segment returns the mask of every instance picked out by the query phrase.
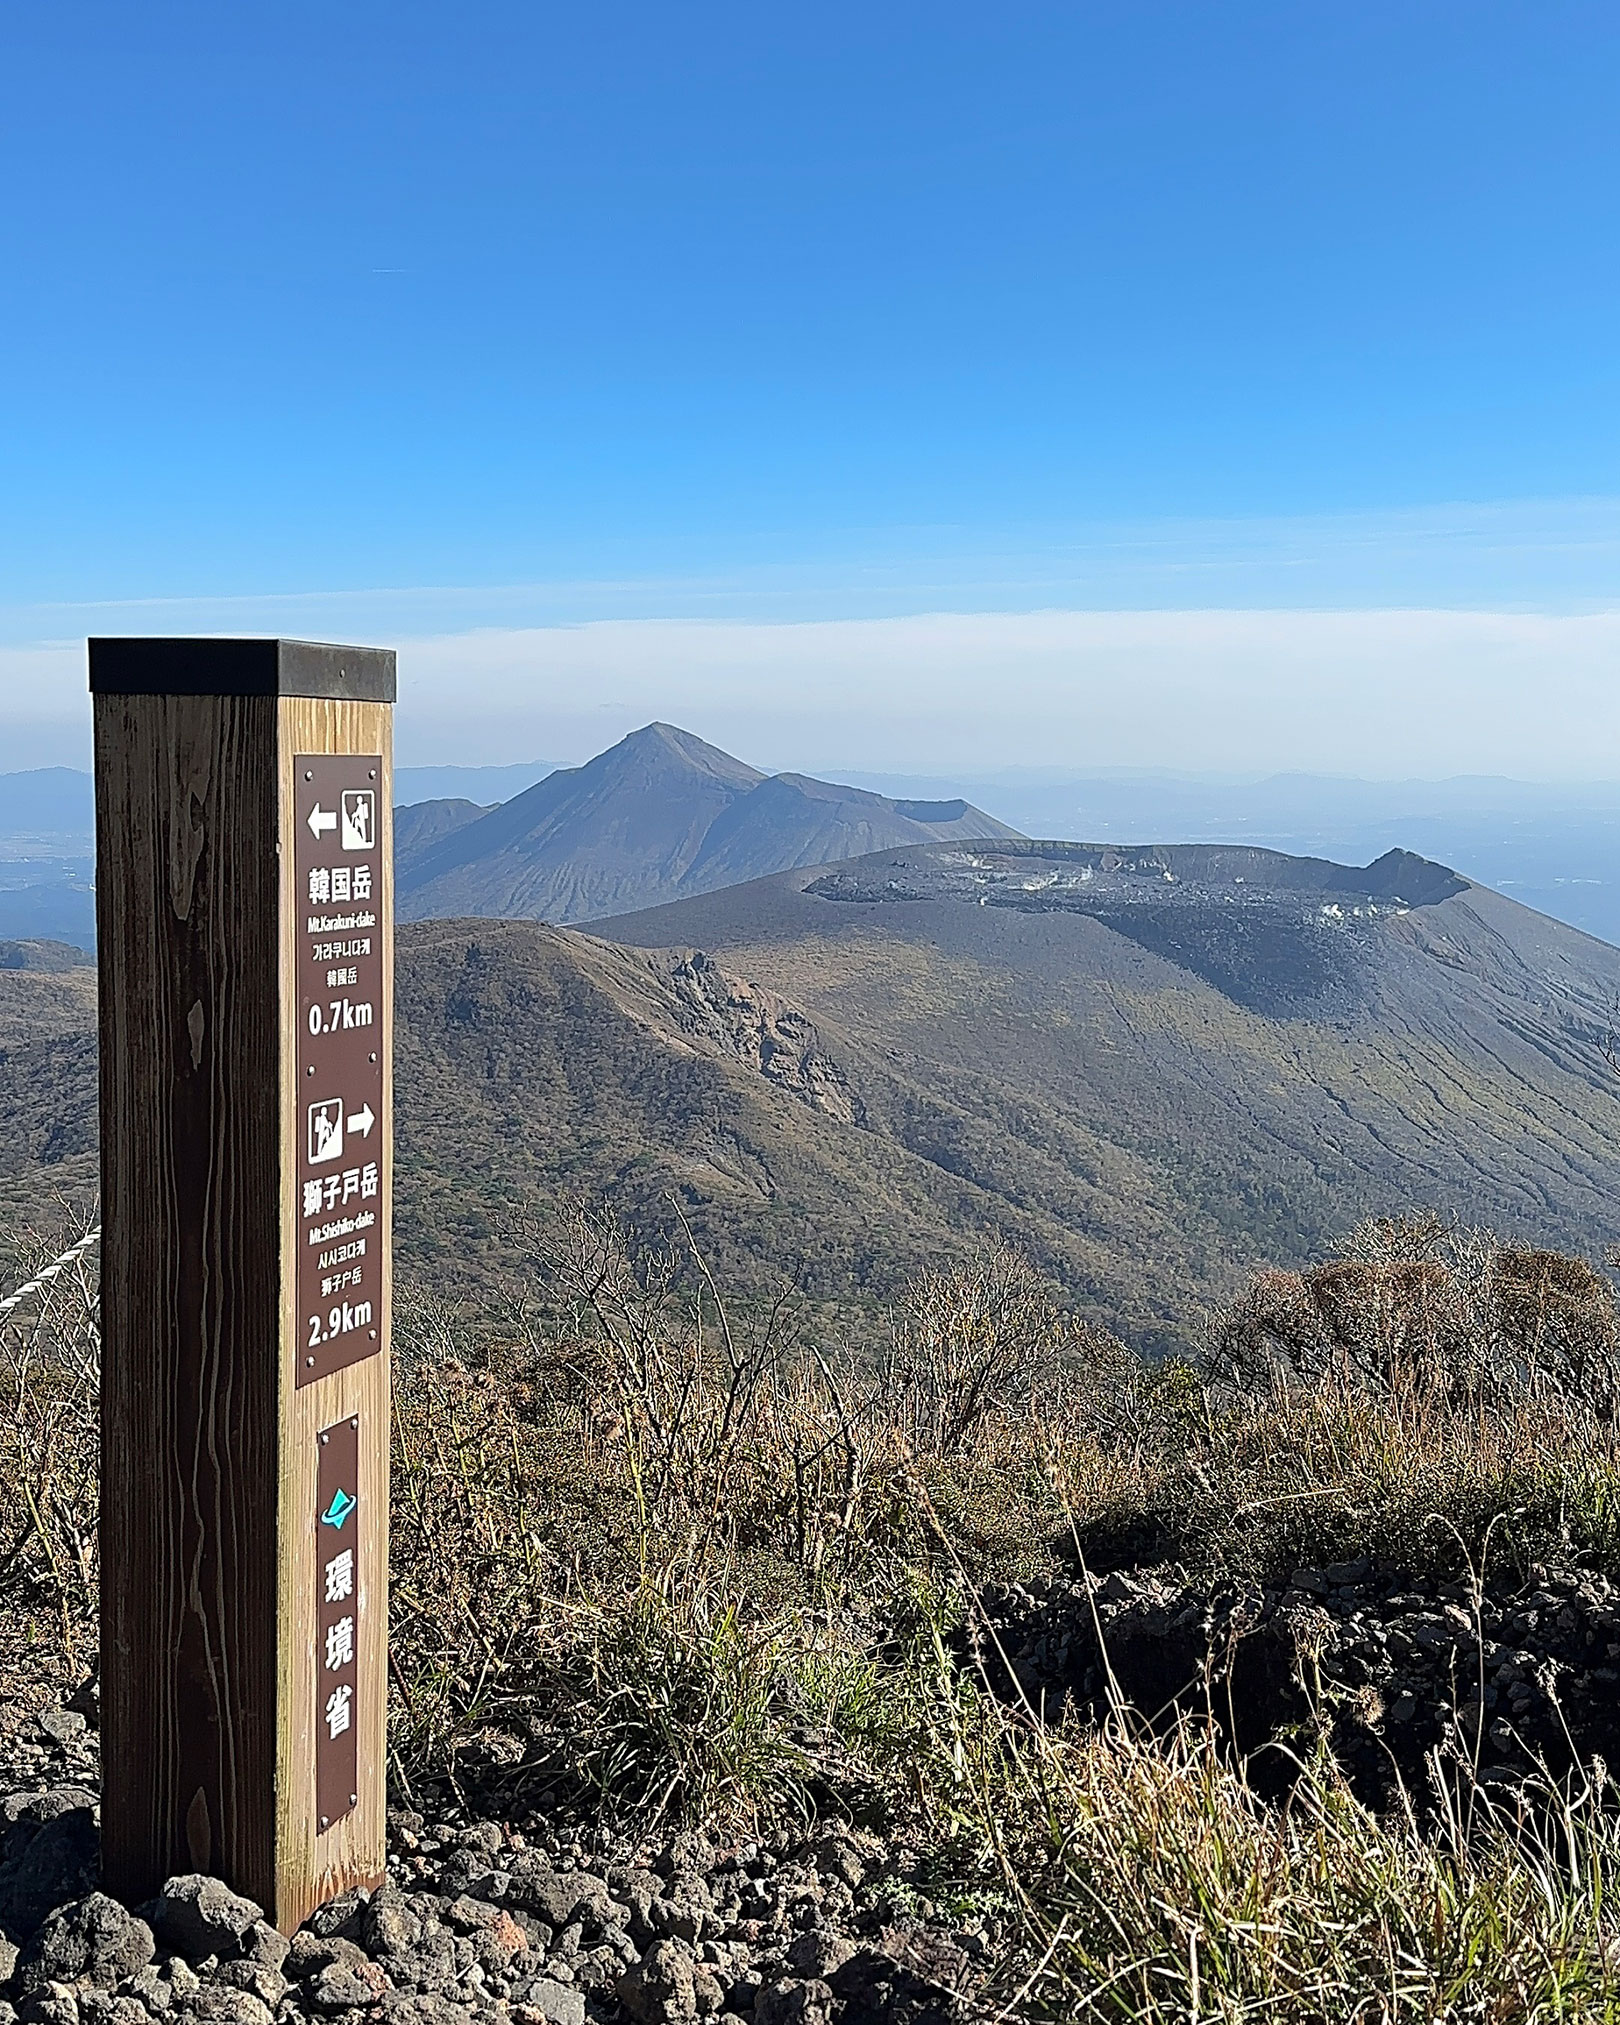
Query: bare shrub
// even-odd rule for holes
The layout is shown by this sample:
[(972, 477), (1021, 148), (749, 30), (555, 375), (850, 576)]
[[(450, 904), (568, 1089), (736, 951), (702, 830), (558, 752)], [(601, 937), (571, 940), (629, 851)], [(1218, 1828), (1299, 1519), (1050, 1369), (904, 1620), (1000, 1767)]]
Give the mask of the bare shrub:
[(1613, 1294), (1609, 1283), (1584, 1260), (1541, 1249), (1505, 1247), (1495, 1252), (1489, 1261), (1485, 1292), (1500, 1354), (1511, 1362), (1529, 1386), (1541, 1385), (1582, 1400), (1603, 1414), (1613, 1412), (1617, 1393), (1617, 1328)]
[(1286, 1376), (1311, 1372), (1324, 1364), (1329, 1341), (1320, 1315), (1302, 1274), (1268, 1266), (1254, 1273), (1238, 1296), (1210, 1325), (1205, 1346), (1206, 1363), (1215, 1375), (1242, 1386), (1269, 1385)]
[(1430, 1383), (1444, 1383), (1466, 1341), (1468, 1317), (1462, 1294), (1450, 1267), (1435, 1258), (1380, 1260), (1351, 1259), (1318, 1266), (1304, 1276), (1304, 1283), (1326, 1339), (1359, 1370), (1387, 1385), (1404, 1375), (1421, 1374)]
[(1043, 1280), (1023, 1256), (1003, 1244), (987, 1247), (970, 1261), (923, 1272), (909, 1282), (896, 1314), (888, 1363), (890, 1401), (915, 1449), (926, 1453), (953, 1456), (992, 1412), (1026, 1404), (1034, 1378), (1055, 1362), (1067, 1330)]
[(718, 1519), (727, 1504), (734, 1468), (760, 1417), (783, 1351), (783, 1324), (791, 1289), (746, 1328), (737, 1328), (683, 1217), (686, 1256), (666, 1248), (632, 1249), (615, 1215), (578, 1203), (565, 1203), (549, 1215), (522, 1214), (512, 1225), (519, 1257), (566, 1320), (549, 1345), (548, 1377), (600, 1422), (620, 1433), (647, 1516), (663, 1510), (676, 1490), (689, 1502), (696, 1493)]
[(1298, 1274), (1262, 1268), (1208, 1330), (1202, 1362), (1212, 1377), (1241, 1388), (1336, 1376), (1380, 1389), (1405, 1388), (1485, 1400), (1544, 1394), (1608, 1416), (1620, 1398), (1620, 1334), (1611, 1287), (1586, 1261), (1553, 1252), (1503, 1245), (1489, 1233), (1419, 1217), (1369, 1220), (1350, 1233), (1341, 1256)]

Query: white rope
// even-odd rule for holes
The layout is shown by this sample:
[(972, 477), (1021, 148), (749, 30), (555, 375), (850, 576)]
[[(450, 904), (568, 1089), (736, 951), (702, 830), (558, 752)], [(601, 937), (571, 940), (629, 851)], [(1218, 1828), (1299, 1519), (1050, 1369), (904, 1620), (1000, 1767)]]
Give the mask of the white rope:
[(41, 1291), (101, 1237), (101, 1227), (96, 1225), (34, 1278), (0, 1301), (0, 1319), (12, 1312), (31, 1296)]

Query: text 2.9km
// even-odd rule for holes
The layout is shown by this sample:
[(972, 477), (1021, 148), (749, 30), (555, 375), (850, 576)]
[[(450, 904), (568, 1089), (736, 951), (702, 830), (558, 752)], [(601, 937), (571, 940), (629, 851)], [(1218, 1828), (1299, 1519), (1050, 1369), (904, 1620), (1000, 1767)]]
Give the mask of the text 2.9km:
[(373, 1304), (369, 1301), (337, 1304), (328, 1311), (324, 1325), (321, 1315), (313, 1315), (308, 1318), (310, 1331), (307, 1348), (315, 1349), (353, 1330), (369, 1327), (373, 1319)]

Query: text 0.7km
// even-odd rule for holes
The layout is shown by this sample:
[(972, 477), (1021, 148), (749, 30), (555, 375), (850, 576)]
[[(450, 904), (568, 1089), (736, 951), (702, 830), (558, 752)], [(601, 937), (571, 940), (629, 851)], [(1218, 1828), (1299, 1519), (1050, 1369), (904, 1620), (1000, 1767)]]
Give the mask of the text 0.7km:
[(345, 999), (331, 1000), (324, 1014), (320, 1005), (311, 1005), (308, 1016), (309, 1030), (312, 1036), (371, 1027), (374, 1023), (374, 1008), (370, 1002), (356, 1002)]

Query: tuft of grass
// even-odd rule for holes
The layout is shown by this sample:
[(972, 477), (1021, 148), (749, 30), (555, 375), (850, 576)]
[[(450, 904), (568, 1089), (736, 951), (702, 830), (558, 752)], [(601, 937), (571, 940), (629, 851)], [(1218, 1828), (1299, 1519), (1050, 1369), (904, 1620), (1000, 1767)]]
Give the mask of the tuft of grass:
[(1620, 1824), (1595, 1783), (1530, 1814), (1511, 1814), (1476, 1793), (1473, 1834), (1425, 1840), (1407, 1817), (1380, 1822), (1356, 1803), (1325, 1759), (1304, 1765), (1285, 1807), (1260, 1798), (1197, 1722), (1149, 1739), (1120, 1714), (1100, 1733), (1050, 1737), (1027, 1727), (1001, 1744), (979, 1787), (986, 1839), (997, 1846), (1023, 1920), (1026, 1968), (1010, 1997), (1017, 2015), (1124, 2025), (1190, 2025), (1190, 2021), (1285, 2019), (1292, 2025), (1403, 2025), (1440, 2020), (1505, 2025), (1557, 2019), (1596, 2025), (1620, 2011), (1620, 1928), (1612, 1898), (1620, 1872)]
[(1379, 1392), (1323, 1381), (1313, 1390), (1281, 1389), (1208, 1402), (1207, 1419), (1175, 1440), (1162, 1424), (1125, 1445), (1080, 1431), (1053, 1441), (1052, 1474), (1089, 1564), (1099, 1568), (1175, 1560), (1198, 1576), (1229, 1574), (1286, 1580), (1292, 1570), (1368, 1554), (1415, 1571), (1456, 1575), (1494, 1527), (1498, 1560), (1524, 1569), (1537, 1559), (1573, 1560), (1611, 1570), (1620, 1566), (1616, 1500), (1620, 1455), (1613, 1423), (1562, 1397), (1528, 1397), (1459, 1402), (1414, 1388)]
[(814, 1762), (794, 1736), (788, 1639), (782, 1624), (749, 1622), (725, 1584), (680, 1578), (667, 1569), (640, 1587), (618, 1611), (591, 1613), (587, 1635), (571, 1658), (588, 1697), (567, 1726), (568, 1756), (573, 1772), (613, 1807), (654, 1823), (671, 1814), (696, 1819), (813, 1816), (809, 1785)]

